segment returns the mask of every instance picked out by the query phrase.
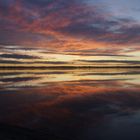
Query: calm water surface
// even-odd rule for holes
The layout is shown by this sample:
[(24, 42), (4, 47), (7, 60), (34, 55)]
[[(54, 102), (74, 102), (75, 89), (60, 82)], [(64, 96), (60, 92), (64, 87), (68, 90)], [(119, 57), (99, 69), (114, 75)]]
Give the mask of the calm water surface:
[(21, 127), (44, 132), (50, 132), (55, 135), (62, 137), (66, 140), (105, 140), (105, 139), (109, 140), (140, 139), (140, 69), (86, 69), (64, 70), (8, 70), (0, 70), (0, 123)]

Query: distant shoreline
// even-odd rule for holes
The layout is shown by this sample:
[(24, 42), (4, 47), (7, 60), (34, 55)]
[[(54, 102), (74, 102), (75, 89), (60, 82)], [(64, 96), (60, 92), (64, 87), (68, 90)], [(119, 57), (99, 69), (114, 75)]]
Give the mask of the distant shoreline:
[(140, 68), (140, 66), (0, 66), (0, 69), (92, 69), (96, 68), (99, 69), (104, 68), (102, 69), (112, 68), (116, 68), (114, 69), (121, 68), (132, 68), (130, 69), (135, 68)]

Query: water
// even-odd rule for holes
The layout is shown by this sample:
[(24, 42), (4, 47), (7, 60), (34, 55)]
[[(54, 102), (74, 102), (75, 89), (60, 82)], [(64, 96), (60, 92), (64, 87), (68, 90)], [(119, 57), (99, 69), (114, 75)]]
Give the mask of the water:
[(57, 69), (55, 70), (51, 69), (45, 70), (37, 69), (31, 70), (27, 69), (21, 70), (9, 70), (4, 69), (0, 71), (0, 123), (16, 126), (33, 130), (40, 132), (53, 134), (66, 140), (100, 140), (105, 139), (109, 140), (140, 139), (140, 134), (139, 132), (140, 128), (140, 69), (73, 69), (69, 70), (65, 69)]

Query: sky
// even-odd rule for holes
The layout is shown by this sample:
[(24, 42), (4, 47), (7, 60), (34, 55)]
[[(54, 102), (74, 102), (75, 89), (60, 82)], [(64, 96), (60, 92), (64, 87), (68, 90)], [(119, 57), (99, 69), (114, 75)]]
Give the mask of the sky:
[(73, 65), (80, 66), (88, 65), (93, 66), (127, 66), (140, 65), (140, 7), (139, 9), (140, 1), (138, 0), (119, 0), (115, 1), (109, 0), (0, 0), (0, 66), (69, 66)]

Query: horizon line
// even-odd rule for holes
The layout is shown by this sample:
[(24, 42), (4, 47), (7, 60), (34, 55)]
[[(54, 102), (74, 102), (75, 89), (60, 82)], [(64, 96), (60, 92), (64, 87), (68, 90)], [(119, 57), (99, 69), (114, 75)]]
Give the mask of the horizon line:
[(75, 69), (84, 68), (82, 69), (89, 68), (140, 68), (140, 66), (0, 66), (0, 69), (42, 69), (40, 68), (45, 69), (55, 69), (53, 68), (60, 69)]

